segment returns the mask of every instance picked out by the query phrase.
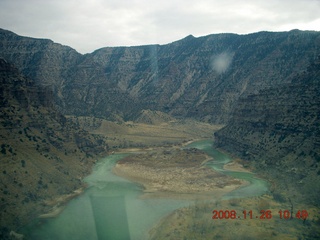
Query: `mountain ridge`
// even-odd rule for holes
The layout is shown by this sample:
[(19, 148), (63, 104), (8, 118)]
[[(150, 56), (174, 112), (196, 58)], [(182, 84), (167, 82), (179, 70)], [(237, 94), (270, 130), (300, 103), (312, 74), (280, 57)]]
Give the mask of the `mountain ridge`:
[(81, 55), (71, 48), (40, 40), (33, 40), (21, 41), (22, 36), (17, 39), (17, 35), (11, 35), (11, 41), (5, 44), (6, 37), (0, 32), (0, 55), (14, 64), (27, 76), (35, 80), (38, 84), (50, 87), (54, 93), (55, 102), (61, 112), (70, 115), (103, 117), (107, 119), (115, 113), (127, 120), (133, 120), (141, 110), (146, 109), (161, 111), (177, 117), (190, 117), (215, 123), (226, 123), (235, 107), (240, 96), (285, 81), (307, 66), (312, 59), (320, 52), (320, 32), (294, 30), (289, 32), (261, 32), (244, 35), (230, 34), (215, 34), (196, 38), (188, 37), (169, 44), (126, 47), (108, 47), (99, 49), (89, 54)]
[[(125, 124), (128, 120), (148, 124), (161, 124), (167, 121), (191, 118), (205, 122), (219, 123), (227, 126), (215, 134), (216, 145), (248, 161), (259, 173), (279, 180), (277, 190), (272, 189), (275, 199), (289, 198), (290, 202), (302, 200), (316, 205), (319, 196), (313, 185), (319, 181), (319, 88), (320, 32), (293, 30), (289, 32), (261, 32), (244, 35), (230, 34), (215, 34), (197, 38), (190, 36), (169, 44), (126, 47), (106, 47), (84, 55), (69, 47), (46, 40), (22, 37), (8, 31), (0, 30), (0, 65), (2, 85), (0, 89), (1, 104), (1, 153), (3, 168), (2, 177), (5, 181), (1, 189), (1, 206), (9, 206), (3, 214), (9, 217), (13, 225), (20, 226), (28, 212), (15, 219), (17, 209), (11, 206), (10, 202), (28, 207), (32, 201), (44, 200), (43, 191), (47, 189), (59, 194), (69, 192), (81, 185), (79, 175), (84, 176), (93, 163), (92, 155), (106, 151), (103, 139), (75, 127), (74, 125), (88, 125), (88, 130), (100, 124), (107, 137), (110, 128), (115, 128), (113, 137), (108, 141), (114, 141), (124, 125), (128, 129), (133, 128), (134, 124)], [(60, 188), (52, 177), (46, 175), (47, 168), (72, 182), (64, 189)], [(25, 171), (34, 174), (34, 178), (28, 178), (32, 191), (19, 193)], [(28, 160), (34, 156), (38, 157), (41, 171), (35, 170), (37, 165)], [(135, 143), (120, 138), (124, 147)], [(50, 166), (51, 162), (57, 165), (53, 170)], [(108, 124), (110, 120), (120, 124)], [(280, 191), (288, 195), (280, 197)]]

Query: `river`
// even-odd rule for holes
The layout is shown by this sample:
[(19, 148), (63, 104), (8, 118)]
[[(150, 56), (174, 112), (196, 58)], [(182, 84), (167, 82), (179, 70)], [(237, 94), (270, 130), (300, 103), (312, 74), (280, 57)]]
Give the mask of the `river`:
[(223, 196), (222, 199), (242, 198), (258, 196), (262, 195), (268, 191), (268, 183), (265, 181), (256, 177), (253, 173), (243, 172), (239, 172), (224, 170), (223, 166), (233, 160), (229, 156), (217, 150), (212, 147), (212, 141), (206, 140), (202, 140), (204, 141), (199, 141), (191, 143), (186, 147), (192, 147), (200, 149), (204, 151), (214, 159), (206, 164), (206, 165), (213, 168), (215, 170), (223, 173), (232, 177), (245, 180), (251, 183), (247, 186), (239, 188)]
[[(148, 238), (148, 231), (162, 218), (176, 209), (194, 204), (191, 200), (164, 199), (145, 199), (139, 198), (143, 193), (143, 187), (117, 176), (112, 173), (112, 168), (117, 161), (128, 154), (114, 154), (98, 162), (95, 166), (92, 173), (84, 180), (89, 186), (83, 194), (74, 199), (69, 202), (63, 212), (56, 218), (47, 219), (39, 225), (39, 221), (35, 221), (28, 226), (23, 230), (23, 234), (29, 239), (65, 240), (74, 239), (82, 240), (111, 239), (113, 240), (122, 239), (140, 240)], [(225, 199), (256, 196), (264, 194), (268, 190), (266, 181), (256, 178), (250, 173), (227, 171), (223, 169), (223, 165), (232, 160), (228, 156), (212, 148), (212, 141), (206, 140), (191, 143), (191, 144), (185, 147), (192, 147), (200, 149), (204, 151), (214, 159), (206, 164), (216, 170), (235, 177), (249, 181), (250, 185), (241, 188), (231, 192), (223, 197)], [(211, 199), (214, 201), (218, 199)]]

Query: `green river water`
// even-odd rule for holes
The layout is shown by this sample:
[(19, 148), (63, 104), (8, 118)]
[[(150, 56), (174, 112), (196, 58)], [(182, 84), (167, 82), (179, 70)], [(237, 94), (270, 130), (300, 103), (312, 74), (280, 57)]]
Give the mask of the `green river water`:
[[(91, 175), (85, 178), (85, 182), (90, 186), (83, 194), (74, 199), (69, 202), (64, 210), (58, 217), (44, 220), (41, 224), (37, 221), (24, 228), (22, 232), (28, 239), (55, 240), (67, 240), (71, 239), (84, 240), (102, 240), (106, 239), (117, 240), (124, 240), (128, 239), (135, 240), (139, 240), (148, 239), (148, 231), (162, 218), (176, 209), (186, 206), (192, 205), (193, 201), (189, 200), (167, 199), (163, 198), (159, 199), (143, 199), (139, 198), (143, 193), (143, 187), (115, 175), (111, 171), (116, 161), (127, 155), (125, 154), (115, 154), (103, 159), (96, 164)], [(253, 174), (240, 172), (234, 172), (223, 170), (223, 165), (232, 160), (228, 156), (212, 148), (212, 141), (206, 140), (194, 142), (186, 147), (201, 149), (215, 159), (206, 164), (216, 170), (240, 179), (244, 179), (250, 182), (250, 185), (238, 189), (228, 194), (223, 196), (223, 199), (240, 198), (263, 195), (268, 189), (267, 183), (261, 179), (255, 178)], [(213, 195), (212, 202), (216, 201)]]

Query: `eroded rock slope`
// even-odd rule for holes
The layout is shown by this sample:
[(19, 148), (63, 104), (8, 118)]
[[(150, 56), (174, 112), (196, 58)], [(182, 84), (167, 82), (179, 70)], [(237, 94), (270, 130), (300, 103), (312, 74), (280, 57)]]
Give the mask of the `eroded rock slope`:
[(71, 115), (93, 116), (114, 119), (120, 116), (126, 119), (134, 120), (138, 113), (144, 109), (157, 110), (181, 117), (191, 117), (206, 121), (218, 123), (226, 123), (240, 96), (251, 94), (262, 89), (288, 82), (290, 78), (305, 69), (320, 52), (320, 32), (294, 30), (289, 32), (261, 32), (247, 35), (225, 34), (217, 34), (196, 38), (191, 35), (181, 40), (165, 45), (156, 45), (129, 47), (108, 47), (97, 50), (89, 54), (81, 55), (71, 48), (57, 44), (49, 40), (22, 37), (5, 30), (0, 30), (0, 55), (17, 66), (26, 75), (42, 85), (49, 86), (53, 91), (56, 104), (63, 113)]
[(282, 188), (288, 188), (293, 187), (291, 198), (295, 195), (303, 195), (309, 201), (318, 204), (319, 195), (320, 167), (320, 64), (320, 58), (319, 58), (304, 71), (292, 78), (289, 83), (280, 85), (259, 91), (255, 94), (251, 94), (240, 99), (230, 121), (226, 127), (215, 133), (215, 139), (216, 145), (253, 162), (260, 169), (281, 180), (285, 186)]

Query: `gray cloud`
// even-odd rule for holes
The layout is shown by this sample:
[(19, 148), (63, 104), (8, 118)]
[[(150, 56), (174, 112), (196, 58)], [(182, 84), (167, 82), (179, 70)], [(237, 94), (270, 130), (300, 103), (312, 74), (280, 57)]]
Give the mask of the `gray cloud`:
[(191, 0), (166, 0), (162, 1), (142, 0), (84, 0), (80, 1), (74, 0), (0, 0), (0, 27), (13, 31), (21, 35), (43, 38), (49, 38), (64, 45), (68, 45), (83, 53), (90, 52), (98, 48), (109, 46), (124, 46), (150, 44), (154, 43), (165, 44), (182, 38), (190, 34), (201, 36), (214, 33), (231, 32), (241, 34), (265, 30), (272, 31), (285, 31), (297, 28), (304, 30), (320, 30), (320, 0), (249, 0), (245, 1), (233, 0)]

